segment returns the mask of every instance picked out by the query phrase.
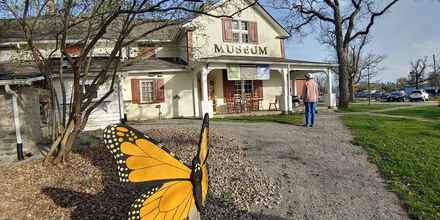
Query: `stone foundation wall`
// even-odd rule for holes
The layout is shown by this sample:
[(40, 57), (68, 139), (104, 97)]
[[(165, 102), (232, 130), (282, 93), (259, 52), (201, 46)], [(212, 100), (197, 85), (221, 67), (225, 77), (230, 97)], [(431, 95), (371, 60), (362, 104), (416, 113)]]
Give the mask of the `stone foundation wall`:
[[(39, 95), (38, 89), (26, 86), (27, 87), (11, 88), (18, 93), (18, 105), (20, 110), (19, 114), (23, 144), (25, 154), (28, 153), (36, 154), (39, 152), (38, 143), (42, 141), (43, 136), (41, 126), (40, 112)], [(17, 159), (15, 127), (12, 104), (12, 96), (5, 92), (4, 87), (0, 87), (0, 163), (13, 161)]]

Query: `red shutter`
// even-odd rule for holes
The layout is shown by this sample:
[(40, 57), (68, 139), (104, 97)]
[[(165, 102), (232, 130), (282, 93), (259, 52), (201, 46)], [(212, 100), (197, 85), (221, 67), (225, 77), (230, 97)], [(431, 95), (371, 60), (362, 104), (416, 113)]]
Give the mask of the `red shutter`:
[(234, 81), (230, 80), (227, 79), (227, 75), (226, 70), (223, 70), (223, 95), (225, 99), (232, 98), (233, 98), (234, 90)]
[(155, 93), (155, 102), (157, 103), (161, 103), (165, 101), (164, 86), (164, 81), (163, 79), (159, 79), (154, 81)]
[(137, 104), (141, 103), (140, 102), (140, 86), (139, 79), (132, 79), (131, 82), (132, 101), (132, 103)]
[(263, 98), (263, 81), (261, 80), (254, 80), (253, 83), (254, 89), (253, 87), (254, 91), (254, 92), (259, 98)]
[(193, 59), (193, 38), (192, 40), (193, 33), (192, 31), (188, 31), (187, 34), (187, 64), (191, 64)]
[(258, 43), (258, 38), (257, 23), (255, 22), (249, 22), (249, 27), (248, 31), (249, 41), (252, 43)]
[(233, 38), (232, 29), (232, 19), (227, 18), (223, 18), (221, 19), (222, 21), (223, 37), (223, 41), (226, 42), (232, 42)]

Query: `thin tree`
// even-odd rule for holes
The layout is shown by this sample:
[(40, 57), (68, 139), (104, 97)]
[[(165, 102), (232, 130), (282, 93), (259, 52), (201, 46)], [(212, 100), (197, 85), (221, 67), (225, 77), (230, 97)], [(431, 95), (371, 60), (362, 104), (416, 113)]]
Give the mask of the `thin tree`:
[[(200, 14), (216, 17), (230, 17), (255, 4), (254, 2), (244, 6), (237, 6), (235, 12), (228, 14), (210, 13), (214, 7), (218, 8), (232, 4), (232, 1), (212, 1), (208, 4), (204, 4), (199, 1), (173, 0), (138, 0), (122, 1), (112, 0), (78, 1), (74, 0), (58, 1), (57, 5), (54, 0), (25, 0), (21, 1), (13, 0), (0, 0), (0, 15), (6, 15), (13, 19), (20, 28), (27, 46), (25, 49), (31, 62), (36, 64), (40, 72), (45, 77), (46, 87), (51, 92), (53, 141), (45, 161), (56, 164), (65, 162), (68, 155), (76, 138), (86, 125), (92, 111), (113, 93), (118, 71), (126, 48), (140, 39), (144, 39), (153, 33), (171, 26), (179, 25), (191, 19)], [(103, 42), (107, 42), (107, 57), (96, 74), (89, 74), (89, 69), (95, 62), (93, 53)], [(65, 69), (66, 63), (73, 78), (72, 90), (66, 89), (65, 79), (66, 75)], [(43, 47), (39, 39), (48, 39), (52, 43), (50, 48)], [(105, 94), (96, 99), (95, 95), (100, 88), (107, 88)], [(79, 48), (78, 54), (73, 55), (69, 48)], [(56, 80), (62, 88), (56, 89)], [(109, 84), (108, 88), (103, 86)]]
[(425, 76), (425, 72), (427, 67), (427, 57), (423, 57), (425, 58), (420, 58), (414, 61), (411, 61), (410, 66), (411, 64), (411, 70), (408, 77), (408, 83), (411, 85), (416, 87), (416, 89), (419, 89), (421, 84), (425, 82), (426, 80)]
[(349, 73), (347, 66), (350, 43), (360, 37), (367, 35), (379, 17), (383, 15), (394, 5), (399, 1), (397, 0), (384, 1), (364, 0), (353, 0), (349, 1), (329, 0), (320, 1), (318, 0), (276, 0), (273, 4), (274, 8), (286, 11), (286, 16), (284, 21), (291, 33), (298, 33), (307, 34), (307, 30), (318, 30), (328, 32), (334, 36), (335, 49), (339, 65), (338, 69), (339, 77), (339, 107), (348, 107), (349, 101)]

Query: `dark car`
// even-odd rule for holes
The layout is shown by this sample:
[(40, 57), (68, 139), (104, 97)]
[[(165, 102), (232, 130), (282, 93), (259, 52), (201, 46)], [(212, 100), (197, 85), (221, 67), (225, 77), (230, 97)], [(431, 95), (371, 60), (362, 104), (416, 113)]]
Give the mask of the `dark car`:
[(386, 101), (391, 102), (405, 102), (406, 98), (407, 98), (405, 92), (401, 91), (395, 91), (397, 92), (393, 92), (387, 97)]

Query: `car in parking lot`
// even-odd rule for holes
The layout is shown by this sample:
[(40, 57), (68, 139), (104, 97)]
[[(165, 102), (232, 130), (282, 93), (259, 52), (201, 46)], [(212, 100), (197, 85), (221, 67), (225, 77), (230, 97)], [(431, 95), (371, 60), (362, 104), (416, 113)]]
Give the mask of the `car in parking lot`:
[(410, 101), (428, 101), (429, 97), (429, 94), (427, 93), (423, 90), (413, 90), (409, 96)]
[(406, 93), (403, 91), (393, 91), (395, 92), (391, 92), (386, 98), (386, 101), (391, 102), (405, 102), (406, 100)]

